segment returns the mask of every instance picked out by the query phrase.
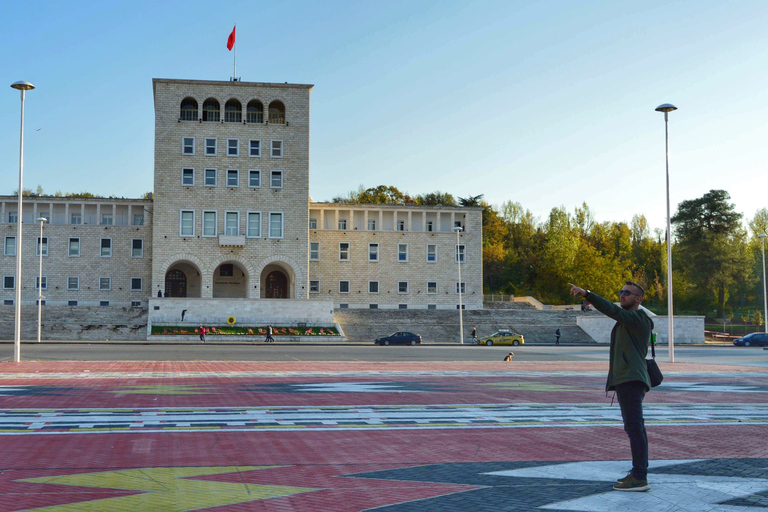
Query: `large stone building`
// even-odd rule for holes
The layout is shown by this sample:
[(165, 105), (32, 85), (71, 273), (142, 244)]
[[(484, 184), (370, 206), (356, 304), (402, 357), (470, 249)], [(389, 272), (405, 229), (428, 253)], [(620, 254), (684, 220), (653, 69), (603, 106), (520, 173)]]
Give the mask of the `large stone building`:
[[(43, 287), (46, 306), (112, 306), (150, 308), (150, 322), (162, 299), (184, 298), (200, 312), (223, 300), (240, 299), (239, 311), (284, 299), (280, 310), (307, 310), (312, 302), (331, 304), (333, 308), (456, 309), (460, 285), (466, 309), (482, 308), (482, 229), (480, 208), (403, 205), (355, 205), (311, 202), (309, 194), (309, 114), (311, 85), (155, 79), (155, 160), (153, 200), (67, 198), (47, 196), (25, 198), (23, 213), (23, 247), (16, 247), (17, 197), (0, 195), (0, 212), (3, 249), (0, 265), (3, 306), (13, 306), (15, 286), (22, 285), (22, 305), (36, 304), (39, 248), (43, 249)], [(15, 283), (15, 259), (19, 252), (24, 259), (22, 283)], [(47, 218), (41, 245), (39, 239), (39, 217)], [(461, 264), (461, 286), (458, 279), (457, 251)], [(214, 312), (204, 320), (216, 322)]]

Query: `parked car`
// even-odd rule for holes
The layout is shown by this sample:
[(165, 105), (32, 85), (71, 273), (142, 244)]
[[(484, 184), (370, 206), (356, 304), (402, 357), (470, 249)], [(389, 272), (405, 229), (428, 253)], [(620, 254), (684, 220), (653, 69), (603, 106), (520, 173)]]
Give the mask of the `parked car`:
[(413, 346), (421, 343), (421, 336), (410, 332), (400, 331), (402, 332), (396, 332), (388, 336), (380, 337), (375, 340), (375, 345), (392, 345), (396, 344), (409, 345)]
[(740, 338), (734, 339), (733, 344), (736, 346), (764, 346), (768, 345), (768, 333), (752, 333)]
[(478, 344), (487, 346), (498, 345), (511, 345), (516, 346), (524, 344), (524, 338), (522, 334), (515, 333), (508, 329), (499, 329), (498, 331), (487, 337), (479, 339)]

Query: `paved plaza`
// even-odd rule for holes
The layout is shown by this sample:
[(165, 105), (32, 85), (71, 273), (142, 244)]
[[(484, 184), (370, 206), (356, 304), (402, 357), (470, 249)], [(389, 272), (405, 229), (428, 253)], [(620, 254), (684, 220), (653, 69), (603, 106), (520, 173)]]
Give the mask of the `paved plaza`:
[(607, 362), (511, 362), (44, 362), (0, 363), (0, 512), (39, 510), (49, 512), (94, 511), (364, 511), (408, 512), (561, 510), (566, 511), (754, 511), (768, 508), (768, 370), (759, 367), (661, 362), (666, 381), (646, 397), (646, 417), (651, 459), (649, 493), (612, 492), (612, 483), (630, 468), (628, 439), (622, 429), (618, 404), (603, 391)]

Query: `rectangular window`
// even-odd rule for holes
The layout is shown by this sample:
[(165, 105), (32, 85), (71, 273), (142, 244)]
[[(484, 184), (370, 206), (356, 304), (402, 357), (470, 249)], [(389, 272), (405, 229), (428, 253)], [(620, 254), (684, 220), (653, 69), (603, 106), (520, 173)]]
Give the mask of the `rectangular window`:
[(405, 221), (401, 220), (399, 220), (397, 224), (398, 230), (399, 231), (405, 231)]
[(229, 169), (227, 171), (227, 187), (239, 187), (239, 170)]
[(233, 277), (234, 273), (234, 265), (232, 264), (223, 264), (219, 266), (219, 276), (222, 277)]
[(14, 289), (15, 287), (15, 276), (3, 276), (3, 289)]
[(195, 137), (183, 137), (182, 148), (182, 155), (195, 155)]
[(465, 263), (465, 251), (466, 247), (464, 244), (460, 244), (456, 246), (456, 262)]
[(16, 256), (16, 236), (8, 236), (4, 238), (4, 256)]
[[(347, 303), (340, 303), (339, 306), (340, 309), (347, 309), (349, 308), (349, 304)], [(12, 302), (11, 300), (11, 304), (12, 306)]]
[(350, 244), (346, 242), (342, 242), (340, 243), (339, 244), (339, 260), (346, 261), (350, 260)]
[(309, 288), (309, 292), (312, 293), (319, 293), (320, 291), (320, 284), (319, 280), (310, 280)]
[(369, 281), (368, 286), (369, 290), (367, 291), (372, 294), (375, 294), (379, 293), (379, 282), (377, 281)]
[(376, 220), (368, 220), (367, 227), (368, 230), (371, 231), (375, 231), (376, 229)]
[(5, 299), (3, 302), (4, 305), (8, 306), (12, 306), (14, 303), (15, 302), (11, 299)]
[(463, 230), (462, 221), (454, 221), (454, 228), (462, 228), (461, 230)]
[(133, 225), (136, 226), (143, 226), (144, 224), (144, 218), (143, 214), (134, 214), (133, 217)]
[(202, 236), (207, 237), (212, 237), (216, 236), (217, 230), (217, 212), (213, 211), (203, 211), (203, 231)]
[(249, 170), (249, 182), (248, 186), (252, 188), (261, 188), (260, 170)]
[(204, 174), (205, 172), (205, 186), (210, 187), (215, 187), (217, 184), (217, 173), (216, 169), (205, 169)]
[(435, 281), (428, 281), (427, 284), (427, 294), (437, 294), (438, 292), (438, 283)]
[(369, 261), (374, 262), (378, 261), (379, 257), (379, 244), (377, 243), (369, 243)]
[(339, 281), (339, 292), (342, 293), (349, 293), (350, 291), (350, 281), (346, 280), (343, 280)]
[(73, 306), (77, 306), (78, 305), (78, 301), (76, 300), (70, 300), (67, 305), (71, 307)]
[(273, 170), (272, 172), (271, 170), (270, 185), (271, 188), (283, 188), (283, 171), (277, 171)]
[(283, 158), (283, 140), (271, 140), (271, 158)]
[(205, 138), (205, 156), (217, 156), (217, 138)]
[(399, 304), (398, 307), (399, 310), (407, 310), (408, 308), (407, 304)]
[(378, 304), (369, 304), (369, 309), (378, 309)]
[(102, 214), (101, 225), (113, 225), (113, 215), (111, 214)]
[(99, 304), (100, 307), (108, 307), (109, 305), (109, 301), (100, 301)]
[(142, 304), (141, 301), (131, 301), (131, 307), (141, 307)]
[[(44, 290), (48, 289), (47, 288), (47, 276), (42, 276), (42, 281), (40, 277), (41, 276), (36, 276), (35, 279), (35, 289), (37, 290), (41, 288)], [(40, 287), (40, 283), (42, 283), (42, 287)]]
[[(466, 282), (461, 282), (460, 284), (461, 288), (459, 288), (459, 284), (457, 281), (456, 286), (456, 292), (457, 294), (461, 293), (462, 294), (466, 294)], [(461, 291), (458, 290), (461, 289)]]
[(132, 239), (132, 258), (143, 258), (143, 239)]
[(70, 224), (74, 225), (78, 225), (82, 224), (82, 215), (79, 213), (72, 213), (71, 216), (70, 220)]
[(260, 212), (247, 212), (247, 237), (253, 238), (257, 238), (261, 236), (261, 216)]
[(17, 212), (13, 211), (9, 211), (8, 214), (8, 222), (11, 223), (17, 223), (18, 221), (18, 216)]
[(437, 262), (437, 245), (435, 244), (427, 244), (427, 262), (432, 263), (433, 263)]
[(432, 232), (433, 230), (433, 221), (427, 221), (426, 226), (427, 224), (427, 230), (428, 232)]
[(183, 168), (182, 171), (182, 186), (194, 186), (194, 169), (190, 168)]
[(310, 242), (310, 261), (318, 261), (320, 260), (319, 251), (319, 242)]
[(401, 262), (407, 262), (408, 260), (408, 244), (398, 244), (398, 261)]
[(398, 282), (398, 293), (401, 294), (407, 294), (408, 292), (408, 282), (406, 281), (402, 281)]
[(437, 309), (437, 305), (435, 304), (428, 304), (427, 309), (430, 310), (435, 310)]
[(41, 252), (41, 247), (42, 249), (42, 255), (44, 256), (48, 256), (48, 237), (42, 237), (42, 245), (40, 237), (37, 237), (37, 238), (36, 256), (40, 256)]
[(111, 278), (109, 277), (100, 277), (99, 280), (99, 290), (104, 291), (112, 290), (111, 289)]
[(182, 210), (180, 213), (180, 236), (194, 236), (194, 210)]
[(80, 238), (69, 238), (68, 249), (68, 257), (80, 257)]
[(235, 157), (239, 156), (239, 139), (227, 139), (227, 156)]
[(276, 212), (269, 212), (269, 238), (283, 238), (283, 214)]
[(251, 139), (249, 142), (249, 156), (252, 157), (260, 157), (261, 155), (260, 140)]
[(309, 229), (317, 229), (317, 219), (313, 218), (310, 218), (309, 221)]
[(37, 300), (35, 301), (35, 305), (40, 305), (45, 306), (46, 304), (46, 300), (43, 299), (41, 302), (41, 300)]
[(137, 278), (133, 277), (135, 278), (131, 278), (131, 291), (141, 291), (142, 289), (142, 278)]
[(111, 238), (102, 238), (100, 241), (100, 257), (111, 257), (112, 253), (112, 242)]
[(79, 290), (79, 277), (75, 276), (69, 276), (71, 277), (67, 277), (67, 290)]
[(344, 219), (342, 219), (338, 221), (338, 229), (341, 230), (346, 230), (347, 228), (347, 221)]
[(225, 212), (225, 235), (239, 235), (239, 212)]

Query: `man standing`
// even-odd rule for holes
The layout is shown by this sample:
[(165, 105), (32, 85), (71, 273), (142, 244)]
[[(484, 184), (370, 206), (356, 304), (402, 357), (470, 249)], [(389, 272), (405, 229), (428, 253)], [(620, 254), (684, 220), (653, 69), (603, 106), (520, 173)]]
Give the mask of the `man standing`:
[(644, 311), (639, 309), (644, 296), (644, 289), (634, 282), (628, 281), (619, 292), (619, 307), (594, 293), (569, 283), (571, 295), (586, 298), (598, 311), (617, 321), (611, 333), (609, 369), (606, 386), (606, 391), (614, 390), (620, 406), (625, 430), (629, 438), (632, 456), (633, 467), (627, 476), (618, 480), (613, 489), (620, 491), (647, 491), (650, 487), (647, 480), (648, 456), (648, 443), (644, 424), (642, 403), (645, 395), (650, 388), (650, 381), (645, 360), (653, 326), (653, 322)]
[(472, 344), (477, 344), (477, 332), (476, 327), (473, 327), (471, 334)]
[(559, 345), (559, 341), (561, 334), (560, 329), (558, 328), (555, 333), (556, 339), (556, 345)]

